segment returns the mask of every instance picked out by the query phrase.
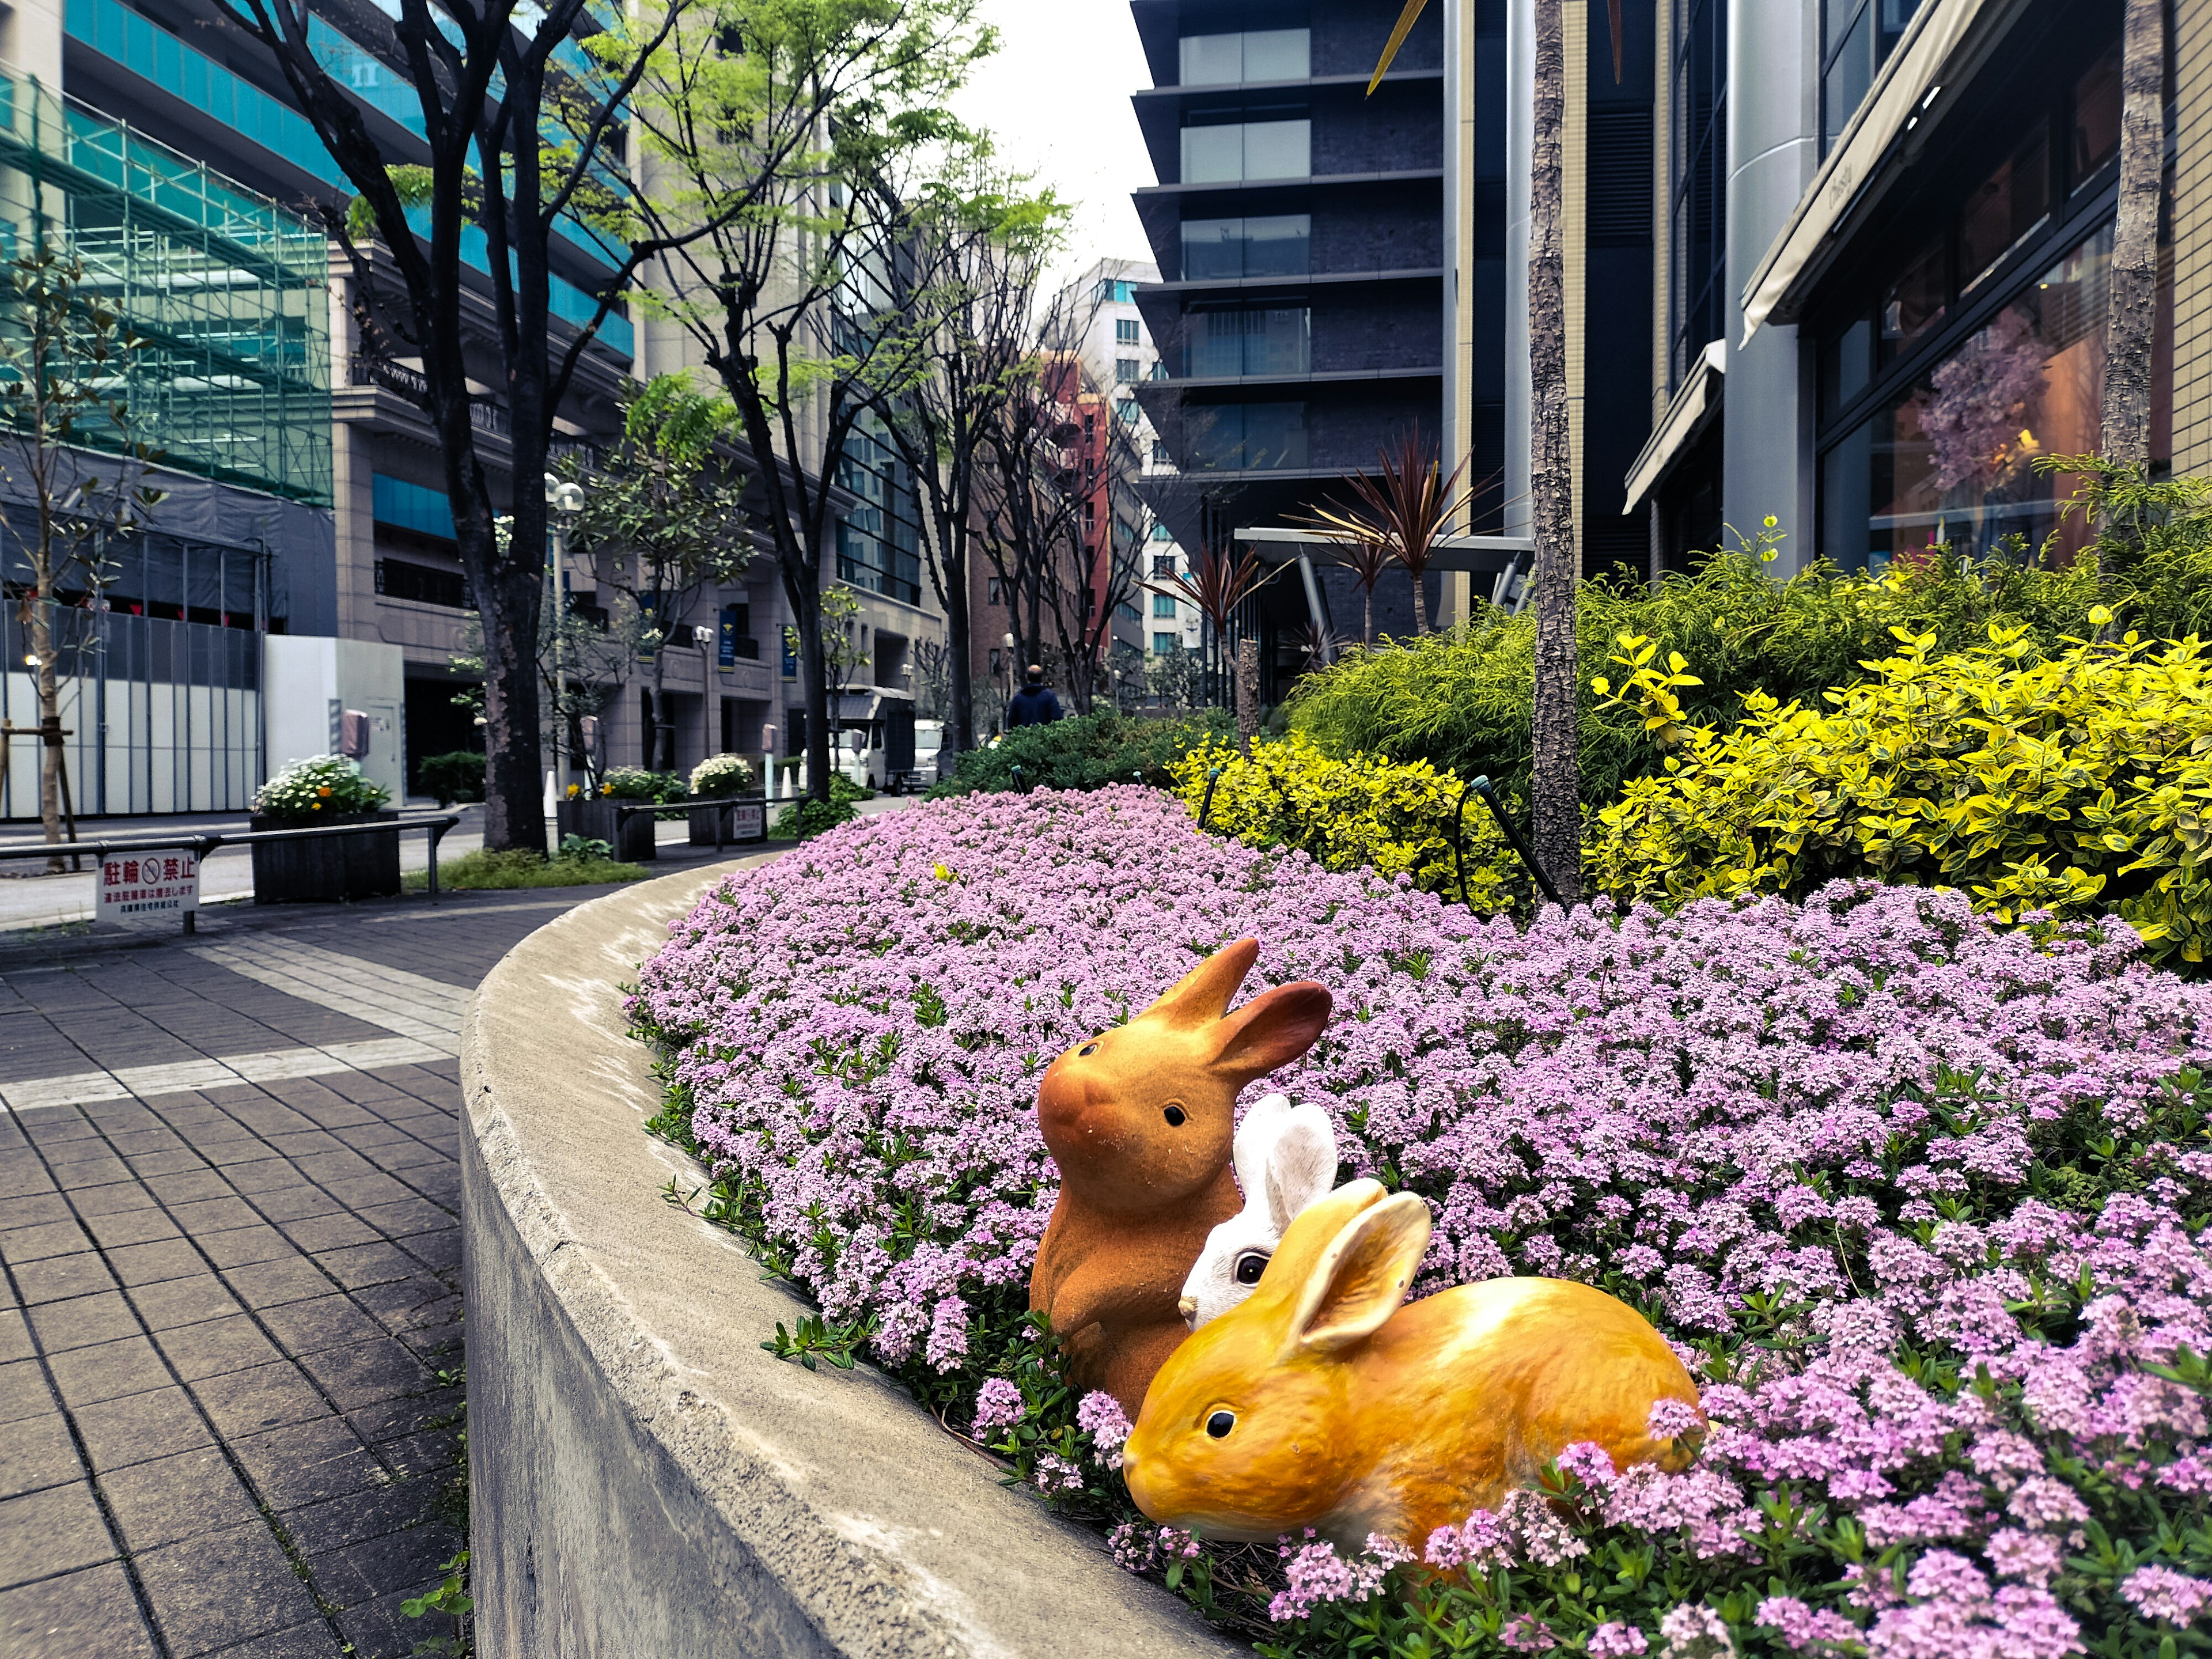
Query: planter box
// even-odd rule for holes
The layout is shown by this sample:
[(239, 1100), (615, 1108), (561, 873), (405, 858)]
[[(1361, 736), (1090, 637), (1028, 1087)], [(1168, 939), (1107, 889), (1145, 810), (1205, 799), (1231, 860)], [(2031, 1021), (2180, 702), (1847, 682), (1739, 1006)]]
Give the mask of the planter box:
[(643, 805), (602, 798), (559, 801), (556, 805), (557, 840), (572, 834), (611, 845), (616, 858), (628, 862), (651, 861), (656, 858), (653, 836), (654, 817), (648, 813), (631, 813), (617, 819), (617, 805)]
[(397, 895), (402, 890), (397, 811), (386, 810), (364, 814), (341, 815), (326, 822), (305, 824), (258, 816), (250, 818), (250, 829), (256, 831), (358, 824), (364, 827), (360, 834), (251, 844), (255, 902), (342, 902)]

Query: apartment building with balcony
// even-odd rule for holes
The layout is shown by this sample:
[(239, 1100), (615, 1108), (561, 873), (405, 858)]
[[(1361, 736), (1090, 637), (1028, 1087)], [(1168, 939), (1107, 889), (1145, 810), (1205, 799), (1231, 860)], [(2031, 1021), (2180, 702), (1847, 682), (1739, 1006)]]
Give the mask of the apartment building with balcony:
[[(2097, 449), (2118, 167), (2122, 4), (2101, 0), (1658, 0), (1659, 79), (1668, 105), (1655, 180), (1656, 273), (1648, 440), (1625, 481), (1631, 518), (1642, 521), (1654, 567), (1681, 568), (1693, 552), (1771, 514), (1785, 538), (1775, 568), (1784, 574), (1817, 558), (1864, 570), (1936, 544), (1978, 556), (2078, 537), (2060, 518), (2073, 478), (2036, 471), (2037, 458)], [(2168, 9), (2166, 199), (2160, 223), (2150, 452), (2154, 469), (2203, 472), (2212, 457), (2212, 13), (2188, 4)]]

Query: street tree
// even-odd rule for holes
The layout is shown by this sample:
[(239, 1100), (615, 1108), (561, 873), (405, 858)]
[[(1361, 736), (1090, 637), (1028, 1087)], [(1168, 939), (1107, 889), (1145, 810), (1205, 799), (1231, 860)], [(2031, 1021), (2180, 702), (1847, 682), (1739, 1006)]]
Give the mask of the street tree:
[(687, 637), (691, 611), (699, 599), (742, 578), (755, 556), (743, 500), (748, 480), (730, 456), (736, 411), (726, 396), (700, 392), (681, 374), (658, 376), (629, 399), (621, 442), (597, 465), (568, 461), (560, 471), (584, 487), (583, 503), (567, 530), (568, 550), (593, 568), (596, 588), (616, 597), (607, 624), (620, 617), (635, 629), (635, 649), (650, 660), (651, 723), (647, 736), (647, 765), (672, 771), (674, 732), (664, 684), (671, 642)]
[[(100, 643), (95, 620), (118, 568), (108, 557), (112, 544), (139, 530), (163, 495), (144, 481), (158, 454), (139, 437), (143, 427), (125, 398), (109, 395), (131, 382), (132, 362), (146, 343), (87, 283), (82, 261), (58, 251), (41, 236), (32, 249), (5, 262), (5, 289), (0, 289), (0, 469), (27, 499), (33, 522), (15, 536), (31, 574), (18, 602), (39, 708), (41, 750), (40, 811), (45, 841), (59, 842), (68, 787), (60, 711), (61, 682)], [(79, 621), (66, 626), (64, 610)]]
[[(212, 0), (216, 14), (267, 52), (356, 197), (325, 217), (349, 263), (367, 349), (417, 356), (445, 474), (457, 549), (482, 617), (487, 752), (485, 846), (543, 849), (539, 679), (536, 670), (548, 517), (538, 487), (556, 420), (585, 351), (640, 268), (666, 247), (657, 240), (623, 240), (618, 208), (626, 193), (612, 171), (629, 100), (653, 43), (684, 21), (692, 0), (663, 0), (618, 54), (598, 51), (606, 27), (584, 0), (393, 0), (396, 16), (356, 7), (347, 26), (374, 56), (406, 77), (418, 102), (428, 163), (392, 166), (348, 84), (347, 67), (327, 52), (311, 0)], [(482, 232), (499, 370), (511, 417), (512, 502), (497, 501), (478, 449), (463, 322), (476, 298), (463, 247), (471, 230)], [(617, 273), (599, 292), (592, 315), (572, 330), (554, 327), (550, 245), (563, 220), (614, 228), (601, 241)], [(495, 526), (504, 511), (514, 521), (504, 539)]]
[(2165, 70), (2165, 0), (2126, 0), (2122, 66), (2123, 98), (2118, 201), (2110, 278), (2100, 452), (2107, 460), (2139, 471), (2148, 459), (2157, 277), (2157, 233), (2165, 157), (2164, 87)]
[(628, 204), (634, 241), (663, 243), (647, 309), (678, 325), (731, 399), (754, 465), (763, 532), (775, 556), (801, 664), (811, 788), (828, 799), (831, 715), (824, 631), (823, 565), (844, 499), (838, 473), (862, 416), (877, 396), (902, 394), (927, 371), (927, 344), (940, 319), (892, 309), (884, 286), (904, 228), (880, 204), (921, 199), (934, 179), (970, 176), (983, 143), (945, 107), (975, 63), (995, 49), (995, 35), (975, 21), (981, 0), (724, 0), (693, 11), (635, 51), (642, 73), (631, 108), (641, 186)]

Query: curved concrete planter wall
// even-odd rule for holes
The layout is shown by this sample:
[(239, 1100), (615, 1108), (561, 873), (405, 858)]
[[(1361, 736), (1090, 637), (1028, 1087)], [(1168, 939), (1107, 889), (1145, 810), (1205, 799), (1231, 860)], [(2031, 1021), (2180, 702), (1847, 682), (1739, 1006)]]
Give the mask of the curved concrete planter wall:
[(625, 1037), (618, 990), (714, 875), (694, 871), (623, 890), (569, 913), (526, 939), (492, 971), (471, 1003), (464, 1035), (462, 1124), (473, 1556), (483, 1652), (490, 1659), (595, 1655), (689, 1659), (690, 1656), (1220, 1656), (1238, 1650), (1164, 1593), (1118, 1571), (1097, 1537), (1054, 1519), (1024, 1493), (1000, 1487), (994, 1467), (947, 1436), (891, 1382), (867, 1370), (811, 1373), (759, 1350), (760, 1338), (806, 1310), (793, 1297), (760, 1283), (756, 1265), (732, 1238), (653, 1196), (672, 1175), (696, 1186), (699, 1171), (640, 1128), (659, 1103), (645, 1048)]

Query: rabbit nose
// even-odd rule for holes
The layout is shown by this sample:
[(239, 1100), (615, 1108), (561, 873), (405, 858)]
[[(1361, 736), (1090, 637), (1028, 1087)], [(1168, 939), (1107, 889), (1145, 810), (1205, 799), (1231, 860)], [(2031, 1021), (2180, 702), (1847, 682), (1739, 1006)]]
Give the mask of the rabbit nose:
[(1185, 1294), (1179, 1300), (1178, 1310), (1187, 1326), (1194, 1329), (1195, 1320), (1198, 1310), (1198, 1303), (1194, 1296)]

